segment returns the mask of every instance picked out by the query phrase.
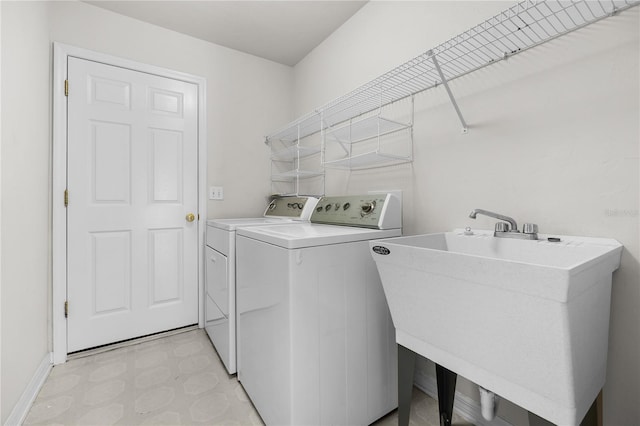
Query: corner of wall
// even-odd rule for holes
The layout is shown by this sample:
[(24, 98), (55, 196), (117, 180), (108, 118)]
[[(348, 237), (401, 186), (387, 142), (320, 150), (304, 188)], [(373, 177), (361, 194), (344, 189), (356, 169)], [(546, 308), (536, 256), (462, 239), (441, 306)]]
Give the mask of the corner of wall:
[(20, 397), (20, 398), (7, 418), (4, 425), (8, 426), (21, 425), (26, 418), (28, 413), (40, 390), (44, 384), (52, 368), (52, 353), (47, 353), (44, 357), (34, 374), (32, 378)]

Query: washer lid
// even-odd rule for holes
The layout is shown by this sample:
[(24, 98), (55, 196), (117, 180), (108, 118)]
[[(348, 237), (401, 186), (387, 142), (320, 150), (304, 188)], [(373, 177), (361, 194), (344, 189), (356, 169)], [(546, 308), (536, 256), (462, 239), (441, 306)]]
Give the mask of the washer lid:
[(292, 224), (282, 224), (275, 226), (268, 225), (249, 228), (240, 228), (236, 231), (238, 236), (242, 236), (288, 249), (320, 246), (393, 237), (401, 235), (401, 229), (391, 229), (383, 230), (364, 228), (306, 223), (296, 223)]
[(207, 221), (207, 227), (213, 227), (228, 231), (234, 231), (241, 226), (255, 226), (273, 224), (290, 223), (295, 221), (291, 218), (279, 218), (260, 217), (256, 218), (244, 218), (222, 219), (213, 219)]

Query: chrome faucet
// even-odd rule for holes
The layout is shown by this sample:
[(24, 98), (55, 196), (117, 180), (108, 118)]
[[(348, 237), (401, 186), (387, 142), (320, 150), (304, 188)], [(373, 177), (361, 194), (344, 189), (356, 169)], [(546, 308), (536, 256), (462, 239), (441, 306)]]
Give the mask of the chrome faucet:
[(509, 223), (510, 227), (508, 230), (515, 232), (519, 232), (517, 228), (518, 227), (516, 222), (513, 218), (503, 215), (489, 211), (481, 209), (473, 209), (469, 215), (470, 218), (475, 219), (477, 214), (479, 214), (495, 218), (496, 219), (504, 221)]
[(512, 218), (501, 214), (481, 209), (473, 209), (469, 215), (470, 218), (475, 219), (478, 214), (488, 216), (503, 221), (503, 222), (496, 223), (495, 227), (494, 236), (504, 238), (514, 238), (534, 240), (538, 239), (537, 235), (538, 229), (537, 224), (525, 223), (523, 226), (523, 232), (519, 231), (516, 221)]

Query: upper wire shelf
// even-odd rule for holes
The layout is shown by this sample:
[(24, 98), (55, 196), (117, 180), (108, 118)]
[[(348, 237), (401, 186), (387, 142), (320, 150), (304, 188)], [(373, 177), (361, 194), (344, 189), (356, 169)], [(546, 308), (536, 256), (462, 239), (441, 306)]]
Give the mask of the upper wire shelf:
[(377, 151), (365, 152), (367, 153), (358, 154), (338, 159), (326, 161), (324, 164), (325, 168), (352, 170), (360, 170), (410, 162), (412, 160), (411, 156), (405, 156)]
[(281, 173), (273, 174), (272, 177), (272, 181), (284, 182), (302, 179), (308, 179), (316, 177), (324, 177), (324, 171), (309, 171), (301, 170), (295, 169), (297, 170), (293, 170)]
[(273, 152), (271, 158), (274, 161), (280, 161), (285, 162), (308, 157), (318, 153), (322, 150), (318, 147), (292, 146)]
[(407, 97), (437, 86), (459, 77), (590, 24), (639, 4), (640, 0), (593, 0), (543, 1), (525, 0), (390, 71), (349, 93), (332, 101), (292, 122), (266, 138), (267, 143), (271, 140), (295, 141)]
[(326, 132), (326, 137), (331, 138), (341, 143), (355, 143), (373, 138), (382, 136), (402, 130), (410, 128), (412, 124), (403, 123), (377, 116), (367, 117), (367, 118), (351, 122), (344, 126), (335, 129), (331, 129)]

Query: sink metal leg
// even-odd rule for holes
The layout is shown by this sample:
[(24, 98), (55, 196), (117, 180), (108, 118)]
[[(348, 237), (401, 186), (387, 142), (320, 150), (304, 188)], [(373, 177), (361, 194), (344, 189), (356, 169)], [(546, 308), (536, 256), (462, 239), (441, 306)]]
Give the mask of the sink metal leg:
[(416, 353), (401, 345), (397, 345), (398, 351), (398, 426), (409, 426), (411, 401), (412, 397), (414, 378), (414, 373)]
[(440, 426), (451, 426), (455, 393), (457, 374), (436, 363), (436, 373), (438, 393), (438, 400), (440, 420)]
[[(602, 424), (600, 419), (602, 414), (599, 405), (601, 405), (601, 392), (596, 399), (595, 399), (590, 408), (581, 422), (579, 426), (598, 426)], [(529, 422), (529, 426), (549, 426), (554, 424), (547, 420), (542, 418), (531, 412), (528, 412)]]
[(553, 426), (553, 423), (549, 422), (548, 420), (544, 419), (529, 411), (528, 413), (529, 425), (530, 426)]
[(598, 417), (599, 413), (597, 408), (598, 398), (596, 398), (580, 424), (580, 426), (598, 426)]

